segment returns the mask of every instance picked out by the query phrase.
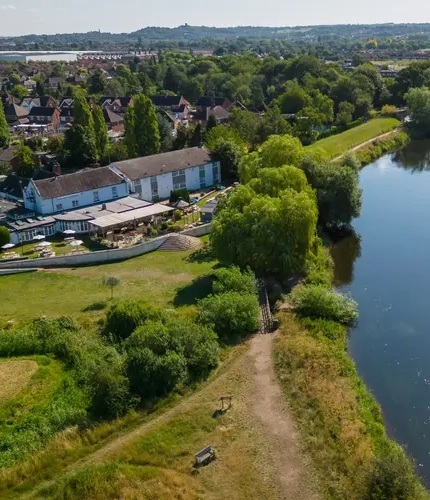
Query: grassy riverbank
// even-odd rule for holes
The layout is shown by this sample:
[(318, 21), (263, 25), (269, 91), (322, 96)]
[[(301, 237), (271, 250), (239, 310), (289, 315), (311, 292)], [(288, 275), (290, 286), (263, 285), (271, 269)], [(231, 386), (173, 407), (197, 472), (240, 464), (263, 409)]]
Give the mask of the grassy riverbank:
[(414, 500), (428, 500), (430, 495), (421, 485), (412, 465), (401, 447), (389, 439), (386, 433), (380, 408), (358, 375), (354, 364), (347, 352), (348, 328), (332, 319), (341, 318), (342, 308), (326, 301), (320, 301), (302, 312), (301, 317), (290, 312), (280, 313), (281, 326), (274, 350), (276, 370), (284, 395), (299, 426), (306, 451), (310, 454), (319, 473), (321, 485), (326, 499), (341, 500), (348, 498), (352, 500), (372, 499), (383, 500), (403, 499)]
[(320, 140), (306, 148), (309, 152), (320, 149), (324, 150), (329, 158), (335, 158), (344, 154), (353, 148), (383, 134), (390, 132), (400, 125), (400, 121), (395, 118), (376, 118), (356, 127), (336, 135)]
[(386, 154), (396, 151), (404, 147), (409, 143), (410, 139), (409, 135), (399, 130), (387, 137), (380, 139), (378, 139), (374, 142), (358, 150), (354, 153), (361, 165), (364, 166), (369, 164)]

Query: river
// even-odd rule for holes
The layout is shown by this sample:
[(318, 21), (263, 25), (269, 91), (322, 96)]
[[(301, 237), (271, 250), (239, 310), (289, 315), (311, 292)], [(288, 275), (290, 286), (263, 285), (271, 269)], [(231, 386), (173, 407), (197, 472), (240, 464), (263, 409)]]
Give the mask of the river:
[(360, 183), (363, 190), (362, 215), (353, 223), (356, 234), (334, 245), (332, 252), (335, 263), (335, 281), (342, 291), (348, 291), (359, 304), (359, 323), (350, 331), (349, 350), (356, 363), (358, 371), (382, 407), (387, 429), (390, 435), (407, 448), (409, 455), (415, 459), (418, 469), (428, 488), (430, 484), (430, 142), (413, 142), (400, 152), (385, 156), (363, 169), (360, 175)]

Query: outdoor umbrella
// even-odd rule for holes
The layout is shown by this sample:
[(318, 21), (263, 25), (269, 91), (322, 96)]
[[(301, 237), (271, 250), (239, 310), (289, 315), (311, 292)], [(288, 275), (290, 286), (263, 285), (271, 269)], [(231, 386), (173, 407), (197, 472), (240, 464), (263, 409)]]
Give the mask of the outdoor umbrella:
[(62, 234), (71, 235), (76, 233), (76, 231), (70, 229), (68, 229), (62, 232), (64, 233)]
[(51, 246), (51, 243), (46, 241), (44, 241), (38, 246), (42, 247), (46, 247)]
[(33, 240), (44, 240), (45, 238), (45, 236), (43, 235), (37, 235), (33, 237)]
[(79, 246), (83, 244), (83, 241), (81, 240), (75, 240), (71, 242), (70, 241), (70, 245), (75, 246)]
[(4, 245), (0, 248), (7, 250), (8, 249), (9, 249), (13, 248), (15, 245), (11, 243), (8, 243)]

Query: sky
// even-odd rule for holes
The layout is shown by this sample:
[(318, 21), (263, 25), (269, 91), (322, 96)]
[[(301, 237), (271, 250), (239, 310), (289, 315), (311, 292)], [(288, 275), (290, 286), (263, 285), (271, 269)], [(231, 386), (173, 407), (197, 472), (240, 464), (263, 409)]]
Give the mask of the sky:
[(410, 0), (406, 2), (398, 0), (360, 0), (360, 2), (345, 0), (308, 0), (300, 2), (293, 0), (218, 0), (214, 2), (204, 0), (121, 0), (121, 2), (110, 0), (73, 0), (68, 3), (52, 0), (0, 0), (0, 36), (10, 36), (28, 34), (84, 32), (97, 30), (115, 32), (130, 32), (148, 26), (163, 26), (172, 27), (187, 23), (191, 25), (222, 26), (254, 25), (267, 26), (289, 26), (327, 24), (404, 22), (430, 22), (430, 2), (423, 0)]

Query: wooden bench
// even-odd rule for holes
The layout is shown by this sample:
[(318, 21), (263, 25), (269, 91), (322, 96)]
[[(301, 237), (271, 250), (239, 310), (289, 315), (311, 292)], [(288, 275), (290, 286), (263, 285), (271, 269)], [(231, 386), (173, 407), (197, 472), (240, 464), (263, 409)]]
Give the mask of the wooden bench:
[(197, 466), (206, 465), (212, 461), (215, 457), (215, 451), (211, 446), (207, 446), (207, 447), (195, 454), (195, 465)]

